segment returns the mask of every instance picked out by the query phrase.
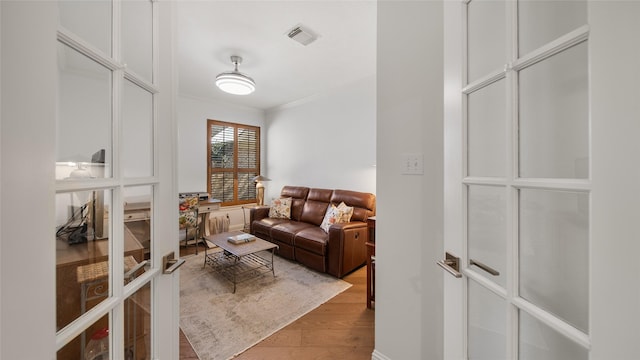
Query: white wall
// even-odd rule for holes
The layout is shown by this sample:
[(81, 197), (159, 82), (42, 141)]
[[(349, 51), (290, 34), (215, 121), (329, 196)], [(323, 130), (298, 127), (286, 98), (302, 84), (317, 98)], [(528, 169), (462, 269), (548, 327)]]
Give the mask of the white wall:
[[(443, 274), (435, 264), (443, 255), (443, 24), (443, 6), (441, 1), (378, 1), (377, 90), (377, 202), (376, 249), (376, 315), (374, 359), (442, 359), (443, 293)], [(402, 153), (423, 153), (424, 175), (401, 175)]]
[(195, 99), (182, 96), (178, 98), (177, 106), (178, 126), (178, 192), (207, 192), (207, 119), (252, 125), (261, 127), (261, 163), (264, 172), (265, 135), (264, 110), (234, 105), (218, 101)]
[(376, 133), (375, 125), (376, 117), (376, 78), (372, 76), (331, 91), (269, 110), (266, 114), (267, 169), (265, 174), (273, 181), (265, 182), (265, 202), (269, 203), (271, 198), (278, 196), (283, 185), (292, 185), (334, 189), (342, 189), (376, 193), (375, 173)]

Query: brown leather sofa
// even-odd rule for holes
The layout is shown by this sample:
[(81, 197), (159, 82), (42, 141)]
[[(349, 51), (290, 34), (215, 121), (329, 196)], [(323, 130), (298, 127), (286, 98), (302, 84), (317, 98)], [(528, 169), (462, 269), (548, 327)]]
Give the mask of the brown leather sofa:
[[(367, 218), (375, 215), (376, 198), (374, 194), (344, 190), (335, 190), (290, 186), (284, 186), (281, 192), (281, 198), (292, 198), (290, 219), (276, 218), (269, 218), (269, 207), (251, 208), (250, 217), (250, 232), (256, 236), (279, 245), (278, 255), (296, 261), (308, 267), (340, 278), (364, 264), (366, 260), (366, 243), (368, 239)], [(337, 205), (342, 202), (354, 208), (350, 223), (332, 224), (327, 234), (320, 226), (330, 203)]]

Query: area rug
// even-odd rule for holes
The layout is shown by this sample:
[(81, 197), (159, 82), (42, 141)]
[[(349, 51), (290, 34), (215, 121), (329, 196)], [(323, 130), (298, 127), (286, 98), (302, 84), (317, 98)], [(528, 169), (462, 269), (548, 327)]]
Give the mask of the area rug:
[(279, 330), (348, 288), (352, 285), (339, 279), (307, 269), (302, 265), (274, 256), (275, 277), (270, 273), (264, 274), (253, 280), (249, 280), (238, 284), (235, 294), (233, 292), (233, 284), (218, 274), (209, 266), (203, 267), (204, 253), (187, 257), (186, 262), (180, 269), (180, 326), (198, 356), (202, 360), (224, 360), (232, 358)]

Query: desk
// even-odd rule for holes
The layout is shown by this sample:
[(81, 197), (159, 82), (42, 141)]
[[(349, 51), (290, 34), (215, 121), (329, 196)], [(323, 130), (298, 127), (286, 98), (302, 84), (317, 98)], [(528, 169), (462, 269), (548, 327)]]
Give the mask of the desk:
[[(109, 242), (107, 238), (78, 244), (70, 245), (64, 240), (56, 239), (56, 322), (57, 330), (61, 329), (80, 316), (83, 310), (88, 310), (104, 299), (98, 299), (87, 302), (86, 307), (83, 309), (81, 295), (82, 284), (78, 282), (78, 276), (77, 269), (86, 265), (99, 263), (109, 260)], [(125, 225), (124, 234), (124, 257), (132, 256), (138, 263), (144, 260), (144, 248)], [(58, 359), (77, 359), (81, 351), (80, 336), (58, 351)], [(101, 327), (107, 327), (108, 323), (99, 321), (87, 329), (86, 333), (91, 334)], [(142, 351), (136, 355), (143, 356)]]
[(221, 200), (213, 199), (209, 199), (205, 200), (200, 200), (199, 202), (198, 213), (201, 217), (200, 233), (202, 237), (211, 235), (211, 230), (209, 227), (209, 222), (207, 221), (207, 217), (209, 213), (217, 211), (220, 209)]
[(367, 250), (367, 308), (371, 309), (375, 300), (375, 234), (376, 216), (367, 219), (367, 224), (369, 235), (369, 241), (365, 243)]

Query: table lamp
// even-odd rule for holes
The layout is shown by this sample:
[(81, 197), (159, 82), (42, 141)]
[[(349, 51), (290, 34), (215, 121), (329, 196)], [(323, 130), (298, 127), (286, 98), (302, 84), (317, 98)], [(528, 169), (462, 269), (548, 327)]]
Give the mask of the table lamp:
[(259, 175), (255, 177), (254, 176), (253, 181), (256, 182), (256, 201), (258, 206), (260, 206), (264, 205), (264, 186), (261, 181), (270, 181), (271, 179), (261, 175)]

